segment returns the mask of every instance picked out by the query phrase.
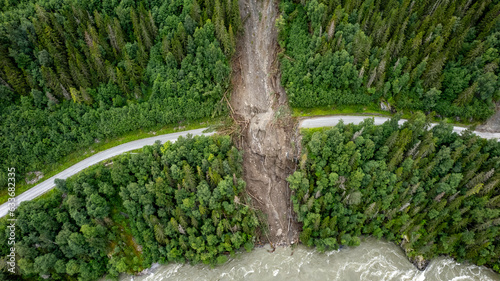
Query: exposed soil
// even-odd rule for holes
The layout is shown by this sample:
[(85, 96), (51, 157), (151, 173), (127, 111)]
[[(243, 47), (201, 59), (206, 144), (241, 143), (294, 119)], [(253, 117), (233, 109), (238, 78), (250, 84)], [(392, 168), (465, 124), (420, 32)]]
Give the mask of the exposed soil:
[(236, 53), (233, 62), (233, 90), (230, 103), (233, 111), (233, 116), (241, 126), (241, 136), (235, 138), (235, 142), (244, 152), (244, 177), (247, 183), (247, 191), (252, 198), (254, 205), (267, 216), (269, 234), (265, 236), (273, 245), (288, 245), (296, 241), (298, 237), (298, 225), (295, 220), (290, 199), (290, 190), (285, 178), (295, 170), (295, 158), (298, 153), (299, 138), (296, 128), (296, 124), (290, 115), (286, 94), (280, 83), (280, 75), (277, 57), (278, 48), (275, 22), (278, 12), (277, 3), (271, 0), (239, 0), (241, 17), (244, 21), (244, 31), (239, 39)]
[(37, 182), (42, 178), (44, 177), (44, 174), (40, 171), (35, 171), (27, 173), (25, 180), (28, 185), (33, 184)]

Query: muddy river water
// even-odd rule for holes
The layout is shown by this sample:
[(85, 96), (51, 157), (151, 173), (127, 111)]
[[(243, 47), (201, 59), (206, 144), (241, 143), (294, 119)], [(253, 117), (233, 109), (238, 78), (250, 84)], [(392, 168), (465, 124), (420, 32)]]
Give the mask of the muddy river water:
[(396, 280), (439, 281), (443, 280), (464, 281), (479, 281), (500, 280), (500, 276), (489, 269), (469, 264), (461, 264), (449, 258), (442, 257), (432, 260), (425, 271), (419, 271), (409, 262), (400, 248), (392, 243), (381, 241), (371, 238), (366, 238), (360, 246), (322, 253), (301, 245), (292, 250), (291, 248), (277, 248), (274, 253), (269, 253), (266, 248), (258, 248), (249, 253), (240, 253), (226, 263), (214, 268), (202, 265), (190, 265), (172, 264), (160, 266), (153, 270), (155, 272), (142, 276), (124, 276), (119, 280), (152, 281), (183, 280), (255, 280), (259, 281), (272, 280), (304, 280), (308, 281), (325, 280), (353, 281), (366, 280)]

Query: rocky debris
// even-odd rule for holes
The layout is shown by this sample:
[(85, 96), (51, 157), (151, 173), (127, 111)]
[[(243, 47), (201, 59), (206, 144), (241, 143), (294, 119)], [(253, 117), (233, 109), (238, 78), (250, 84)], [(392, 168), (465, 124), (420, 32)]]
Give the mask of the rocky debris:
[(186, 126), (178, 126), (180, 127), (176, 127), (175, 126), (174, 131), (181, 131), (186, 129)]
[(410, 262), (419, 270), (421, 271), (425, 270), (429, 263), (429, 260), (425, 260), (423, 256), (422, 255), (418, 255), (414, 257), (409, 257), (409, 253), (413, 252), (414, 250), (410, 247), (409, 240), (407, 235), (404, 235), (400, 246), (405, 252), (406, 256), (408, 257)]
[(178, 231), (182, 234), (186, 234), (185, 231), (181, 225), (180, 223), (178, 226)]
[(158, 263), (153, 263), (150, 268), (147, 268), (140, 272), (135, 275), (139, 276), (148, 275), (154, 273), (155, 270), (159, 267), (160, 267), (160, 264)]
[[(140, 244), (139, 245), (135, 239), (135, 237), (132, 237), (132, 240), (135, 247), (136, 251), (142, 253), (143, 249), (143, 248)], [(123, 232), (123, 229), (122, 230)]]
[(232, 116), (241, 126), (241, 134), (235, 137), (235, 142), (239, 148), (244, 151), (243, 162), (244, 178), (247, 184), (247, 192), (253, 200), (253, 205), (264, 213), (268, 224), (268, 232), (262, 238), (267, 240), (274, 245), (289, 245), (298, 238), (298, 225), (295, 219), (290, 199), (291, 191), (288, 186), (286, 179), (295, 169), (295, 157), (299, 152), (297, 146), (300, 142), (294, 121), (289, 114), (286, 94), (281, 86), (277, 55), (278, 47), (275, 21), (278, 11), (277, 2), (270, 0), (244, 0), (239, 2), (241, 17), (247, 19), (244, 23), (244, 30), (237, 46), (237, 51), (233, 59), (233, 90), (230, 103)]
[(27, 173), (25, 180), (28, 185), (33, 184), (37, 182), (42, 178), (43, 178), (44, 174), (40, 171), (33, 171), (35, 172), (31, 172)]
[(415, 257), (410, 259), (410, 260), (415, 266), (418, 270), (422, 271), (426, 269), (429, 263), (429, 261), (424, 259), (423, 256), (419, 255)]
[(389, 103), (386, 104), (386, 103), (382, 101), (381, 100), (380, 105), (381, 110), (386, 111), (391, 111), (391, 108)]

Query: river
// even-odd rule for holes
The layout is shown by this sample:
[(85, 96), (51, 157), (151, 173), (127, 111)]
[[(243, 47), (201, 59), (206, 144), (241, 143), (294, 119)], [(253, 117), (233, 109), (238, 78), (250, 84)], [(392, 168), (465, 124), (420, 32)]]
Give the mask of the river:
[(240, 253), (226, 263), (214, 268), (204, 265), (171, 264), (160, 266), (148, 275), (140, 276), (122, 276), (119, 280), (128, 281), (206, 280), (255, 280), (260, 281), (273, 280), (305, 280), (309, 281), (322, 280), (356, 281), (363, 280), (398, 280), (439, 281), (443, 280), (464, 281), (479, 281), (500, 280), (500, 275), (485, 267), (458, 263), (452, 259), (442, 257), (432, 260), (425, 271), (419, 271), (409, 262), (401, 249), (395, 244), (366, 237), (362, 242), (360, 246), (322, 253), (310, 248), (300, 245), (293, 250), (289, 248), (277, 248), (274, 253), (269, 253), (266, 248), (257, 248), (249, 253)]

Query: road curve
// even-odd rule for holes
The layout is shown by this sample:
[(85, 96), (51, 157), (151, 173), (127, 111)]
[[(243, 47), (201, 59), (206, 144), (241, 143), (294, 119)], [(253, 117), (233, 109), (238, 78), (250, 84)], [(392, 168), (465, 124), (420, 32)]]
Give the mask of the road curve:
[[(148, 138), (133, 141), (116, 146), (93, 155), (83, 160), (46, 180), (24, 192), (16, 197), (16, 204), (18, 205), (22, 202), (31, 200), (39, 196), (55, 187), (54, 180), (57, 179), (65, 179), (85, 169), (102, 161), (132, 150), (139, 149), (147, 145), (152, 145), (158, 140), (164, 143), (167, 141), (175, 142), (180, 136), (187, 136), (188, 134), (197, 135), (211, 135), (215, 133), (204, 133), (202, 132), (208, 128), (206, 128), (191, 130), (175, 133), (160, 135)], [(5, 203), (0, 206), (0, 217), (5, 216), (8, 212), (9, 208), (7, 203)]]
[[(340, 120), (343, 120), (345, 124), (353, 123), (358, 124), (365, 119), (370, 118), (374, 118), (374, 125), (380, 125), (387, 121), (391, 119), (390, 117), (383, 117), (361, 116), (334, 116), (316, 117), (304, 119), (299, 122), (299, 127), (304, 128), (309, 128), (328, 127), (337, 125)], [(495, 133), (474, 131), (475, 134), (483, 138), (488, 139), (496, 139), (500, 141), (500, 133)], [(453, 131), (460, 134), (468, 128), (455, 126), (453, 127)], [(405, 119), (400, 119), (398, 123), (401, 125), (408, 120)], [(431, 123), (431, 128), (439, 124), (435, 123)]]
[[(65, 170), (35, 186), (16, 197), (16, 201), (17, 205), (24, 201), (31, 200), (50, 190), (55, 186), (54, 179), (65, 179), (81, 171), (86, 168), (105, 160), (129, 151), (135, 150), (147, 145), (152, 145), (158, 140), (162, 142), (170, 141), (174, 142), (178, 137), (190, 134), (195, 135), (211, 135), (215, 133), (202, 133), (207, 128), (198, 129), (162, 135), (138, 140), (126, 143), (120, 145), (98, 153), (85, 159)], [(353, 116), (340, 116), (314, 117), (301, 120), (299, 124), (299, 128), (307, 128), (328, 127), (337, 125), (340, 120), (343, 120), (345, 124), (352, 123), (358, 124), (368, 118), (374, 118), (374, 125), (380, 125), (390, 119), (389, 117)], [(490, 139), (498, 139), (500, 142), (500, 133), (494, 133), (473, 131), (475, 134), (483, 138)], [(0, 217), (6, 216), (9, 206), (5, 203), (0, 206)], [(468, 128), (462, 127), (454, 127), (452, 131), (460, 133)], [(398, 123), (401, 125), (408, 120), (402, 119)], [(432, 127), (438, 124), (433, 123), (431, 126)]]

